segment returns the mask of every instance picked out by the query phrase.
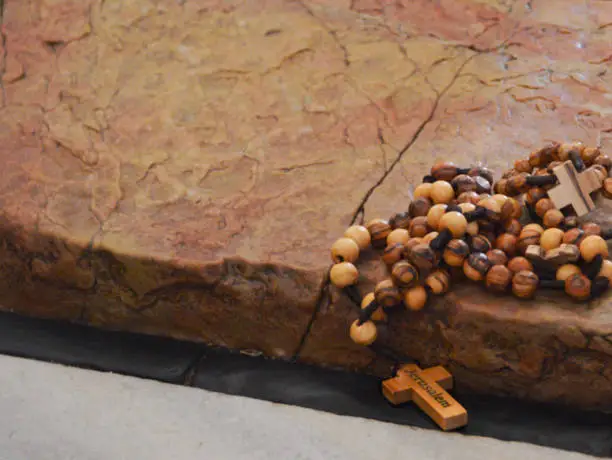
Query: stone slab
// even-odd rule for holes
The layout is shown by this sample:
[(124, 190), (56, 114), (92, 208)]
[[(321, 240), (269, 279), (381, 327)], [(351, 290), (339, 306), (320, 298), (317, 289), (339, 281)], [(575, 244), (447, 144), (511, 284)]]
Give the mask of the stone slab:
[[(498, 171), (550, 140), (580, 140), (612, 152), (610, 49), (612, 14), (611, 2), (466, 0), (435, 2), (318, 1), (82, 0), (5, 0), (2, 21), (0, 136), (0, 291), (4, 309), (24, 314), (178, 338), (377, 374), (388, 373), (391, 363), (347, 342), (346, 329), (356, 311), (327, 287), (328, 248), (350, 223), (405, 209), (413, 187), (435, 159), (448, 159), (464, 165), (482, 161)], [(611, 356), (612, 297), (578, 308), (543, 297), (529, 306), (456, 291), (418, 318), (398, 314), (383, 345), (421, 363), (445, 362), (454, 370), (459, 384), (472, 390), (600, 408), (612, 402)], [(365, 264), (364, 289), (380, 275), (379, 268)]]

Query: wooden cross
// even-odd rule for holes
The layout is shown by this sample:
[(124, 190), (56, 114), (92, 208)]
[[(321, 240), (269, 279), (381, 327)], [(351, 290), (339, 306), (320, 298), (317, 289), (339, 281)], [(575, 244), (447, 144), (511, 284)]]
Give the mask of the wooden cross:
[(441, 366), (432, 367), (422, 371), (416, 364), (406, 364), (399, 369), (396, 377), (384, 381), (382, 390), (385, 397), (389, 402), (395, 405), (401, 404), (412, 400), (445, 431), (455, 429), (466, 425), (468, 420), (467, 411), (449, 394), (444, 390), (450, 390), (453, 385), (452, 375)]
[(578, 216), (584, 215), (595, 209), (595, 205), (590, 194), (603, 186), (599, 176), (595, 170), (590, 168), (580, 173), (578, 173), (571, 160), (564, 163), (554, 168), (553, 173), (558, 179), (559, 185), (548, 191), (548, 194), (557, 209), (561, 209), (567, 206), (571, 205)]

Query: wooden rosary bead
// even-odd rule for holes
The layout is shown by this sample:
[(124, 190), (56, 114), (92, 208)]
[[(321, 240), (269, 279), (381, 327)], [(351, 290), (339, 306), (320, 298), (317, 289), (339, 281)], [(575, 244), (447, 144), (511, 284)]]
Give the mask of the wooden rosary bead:
[(365, 250), (370, 246), (371, 242), (371, 238), (370, 233), (366, 227), (359, 225), (355, 225), (348, 228), (344, 233), (344, 237), (354, 240), (357, 244), (360, 250)]
[(557, 158), (561, 161), (567, 161), (571, 152), (574, 151), (580, 154), (584, 148), (584, 145), (580, 142), (574, 142), (572, 143), (564, 143), (560, 145), (557, 151)]
[(555, 227), (559, 227), (563, 222), (565, 217), (562, 212), (557, 209), (550, 209), (544, 214), (543, 219), (543, 223), (545, 227), (550, 228)]
[(398, 229), (408, 229), (411, 221), (411, 217), (409, 212), (401, 212), (403, 213), (398, 213), (393, 216), (389, 221), (390, 226), (393, 230)]
[(405, 254), (408, 254), (411, 249), (415, 246), (422, 243), (422, 238), (420, 237), (412, 237), (406, 242), (404, 246), (405, 250)]
[(382, 219), (374, 219), (369, 222), (366, 226), (371, 236), (371, 245), (378, 249), (384, 248), (386, 244), (386, 240), (388, 236), (391, 231), (391, 227), (387, 221)]
[(497, 200), (495, 200), (491, 197), (478, 201), (478, 206), (485, 207), (483, 208), (487, 209), (492, 212), (498, 214), (501, 212), (501, 208)]
[(492, 264), (493, 265), (505, 265), (508, 261), (508, 257), (504, 251), (499, 249), (493, 249), (486, 253), (489, 260)]
[(588, 166), (592, 165), (598, 156), (600, 156), (601, 152), (598, 148), (591, 147), (587, 147), (582, 150), (581, 155), (582, 159), (587, 166)]
[(509, 198), (509, 197), (503, 194), (495, 194), (491, 196), (492, 201), (493, 200), (496, 201), (500, 209), (500, 213), (503, 206)]
[(612, 199), (612, 177), (611, 179), (610, 177), (605, 179), (603, 184), (602, 191), (604, 197), (608, 199)]
[(516, 273), (522, 271), (533, 271), (534, 268), (532, 263), (526, 258), (522, 256), (518, 256), (511, 258), (507, 265), (508, 268), (511, 272)]
[(429, 233), (422, 238), (422, 243), (429, 244), (431, 244), (432, 241), (438, 237), (439, 233), (434, 231)]
[(612, 165), (612, 161), (608, 155), (600, 154), (594, 161), (594, 165), (600, 165), (604, 167), (609, 171), (611, 169)]
[(484, 253), (476, 252), (471, 254), (465, 261), (463, 265), (463, 271), (466, 277), (474, 281), (481, 281), (485, 277), (492, 265), (488, 258)]
[(509, 178), (506, 186), (506, 190), (509, 196), (515, 196), (526, 192), (530, 187), (527, 181), (527, 176), (525, 172), (520, 174)]
[(488, 181), (489, 183), (493, 183), (493, 172), (489, 169), (485, 167), (473, 167), (468, 171), (468, 175), (474, 177), (474, 178), (481, 177)]
[(459, 195), (457, 199), (458, 203), (468, 203), (477, 204), (480, 199), (479, 193), (473, 192), (464, 192)]
[(583, 230), (578, 228), (574, 228), (569, 230), (564, 233), (563, 242), (565, 244), (570, 244), (579, 245), (586, 236), (587, 236)]
[(507, 194), (508, 183), (508, 179), (506, 178), (502, 178), (494, 184), (493, 189), (494, 193)]
[(587, 222), (589, 223), (584, 223), (581, 227), (585, 234), (585, 236), (596, 235), (601, 235), (601, 227), (597, 224), (593, 222)]
[(532, 230), (538, 232), (539, 235), (541, 235), (545, 230), (542, 226), (536, 223), (533, 223), (525, 225), (523, 230), (527, 230), (531, 231)]
[[(510, 219), (520, 219), (523, 213), (523, 208), (517, 200), (513, 198), (509, 198), (505, 200), (501, 207), (501, 217), (502, 221), (506, 221)], [(495, 198), (495, 196), (492, 197)]]
[(409, 207), (409, 213), (411, 217), (416, 218), (414, 217), (426, 216), (429, 211), (432, 205), (431, 200), (427, 197), (422, 196), (414, 199), (411, 203)]
[(606, 277), (610, 282), (612, 286), (612, 261), (605, 259), (602, 264), (601, 268), (597, 276), (604, 277)]
[(548, 210), (554, 209), (554, 204), (551, 199), (547, 198), (542, 198), (536, 203), (535, 207), (535, 211), (537, 215), (541, 218), (543, 218), (543, 217)]
[(360, 325), (358, 320), (355, 320), (351, 325), (349, 333), (352, 340), (356, 343), (363, 346), (367, 346), (372, 344), (376, 340), (377, 336), (377, 328), (373, 321), (367, 321)]
[(442, 162), (434, 164), (430, 173), (436, 180), (449, 181), (453, 179), (458, 173), (459, 168), (455, 164), (451, 162)]
[[(506, 170), (502, 175), (502, 179), (508, 179), (520, 173), (513, 168), (510, 169)], [(500, 193), (504, 193), (502, 192), (497, 192)]]
[(521, 232), (518, 238), (517, 244), (517, 248), (519, 252), (524, 253), (528, 246), (534, 245), (538, 245), (540, 242), (542, 232), (540, 232), (536, 229), (532, 228), (527, 228), (526, 229), (527, 225)]
[(512, 290), (515, 295), (520, 298), (528, 299), (533, 297), (537, 289), (539, 282), (539, 278), (533, 271), (523, 270), (515, 273), (512, 279)]
[[(379, 322), (387, 320), (387, 315), (382, 307), (378, 307), (373, 313), (370, 318), (372, 321)], [(361, 304), (361, 308), (364, 309), (369, 306), (371, 302), (375, 301), (375, 295), (372, 291), (363, 297)]]
[(426, 278), (425, 283), (430, 289), (433, 294), (438, 295), (444, 294), (448, 291), (450, 284), (450, 277), (448, 273), (444, 270), (437, 270), (433, 272)]
[(483, 193), (479, 195), (479, 200), (477, 204), (482, 201), (487, 199), (491, 198), (492, 195), (488, 193)]
[(428, 244), (418, 244), (412, 248), (408, 254), (408, 260), (415, 266), (416, 266), (421, 276), (424, 276), (432, 270), (437, 265), (438, 259), (436, 254)]
[(581, 269), (577, 265), (571, 264), (564, 264), (559, 267), (556, 272), (555, 278), (561, 281), (565, 281), (571, 276), (575, 274), (582, 274)]
[(431, 194), (431, 198), (434, 204), (447, 204), (455, 198), (455, 193), (453, 188), (449, 182), (443, 180), (439, 180), (434, 182), (432, 187)]
[(470, 249), (468, 245), (465, 241), (458, 239), (452, 239), (447, 245), (444, 251), (443, 256), (444, 261), (451, 267), (461, 267), (464, 261), (469, 254), (470, 253)]
[(521, 225), (519, 220), (515, 219), (511, 219), (511, 220), (506, 221), (503, 228), (505, 232), (513, 235), (518, 237), (520, 234), (522, 230), (522, 225)]
[(404, 260), (402, 260), (393, 265), (391, 273), (392, 278), (396, 285), (402, 288), (410, 287), (412, 285), (417, 281), (419, 277), (418, 270), (411, 264)]
[(565, 283), (565, 291), (569, 296), (578, 301), (583, 301), (587, 300), (590, 296), (591, 290), (591, 281), (585, 276), (581, 274), (577, 273), (566, 278)]
[(476, 182), (474, 178), (466, 174), (460, 174), (453, 178), (450, 185), (454, 188), (456, 194), (460, 194), (465, 192), (474, 191), (477, 189)]
[(519, 159), (514, 162), (514, 167), (518, 172), (531, 173), (531, 172), (533, 168), (528, 159)]
[(513, 235), (508, 233), (504, 233), (499, 236), (496, 241), (495, 244), (496, 249), (500, 249), (501, 250), (510, 257), (513, 257), (516, 252), (517, 248), (517, 237)]
[(444, 214), (441, 218), (439, 222), (438, 230), (441, 231), (447, 229), (451, 232), (454, 238), (461, 238), (465, 233), (468, 225), (467, 221), (465, 217), (461, 212), (452, 211)]
[(427, 223), (427, 217), (423, 216), (420, 216), (413, 218), (410, 225), (409, 232), (412, 237), (424, 237), (428, 232), (429, 234), (430, 229)]
[(414, 199), (422, 197), (427, 198), (429, 199), (431, 196), (431, 192), (433, 185), (432, 183), (423, 183), (416, 187), (413, 193)]
[(464, 202), (465, 203), (461, 203), (458, 205), (460, 209), (463, 214), (470, 212), (472, 212), (476, 210), (476, 205), (472, 203)]
[(471, 243), (470, 245), (473, 252), (479, 252), (485, 254), (492, 249), (492, 245), (489, 239), (482, 235), (477, 235), (471, 239)]
[(418, 311), (422, 309), (426, 304), (428, 295), (426, 289), (422, 286), (415, 286), (405, 292), (404, 299), (404, 303), (407, 309), (414, 311)]
[(525, 201), (528, 205), (533, 206), (541, 199), (546, 198), (547, 194), (545, 190), (541, 187), (531, 187), (525, 194)]
[(512, 279), (512, 273), (506, 266), (500, 265), (495, 265), (491, 267), (486, 276), (486, 286), (489, 290), (500, 293), (506, 291)]
[(409, 241), (410, 235), (409, 231), (403, 228), (397, 228), (390, 232), (387, 238), (387, 245), (391, 245), (396, 243), (400, 243), (404, 245)]
[(589, 235), (584, 238), (579, 247), (582, 258), (587, 262), (592, 261), (597, 255), (601, 254), (604, 258), (608, 258), (608, 249), (606, 241), (600, 236), (596, 235)]
[(473, 222), (469, 222), (466, 228), (466, 233), (469, 235), (474, 236), (478, 234), (479, 232), (479, 226), (478, 222), (474, 221)]
[(561, 245), (563, 239), (564, 233), (563, 231), (557, 228), (549, 228), (543, 232), (540, 238), (540, 245), (542, 249), (546, 251), (557, 248)]
[(400, 292), (391, 280), (387, 279), (380, 282), (376, 285), (374, 293), (376, 302), (383, 308), (390, 308), (395, 306), (401, 302), (401, 297)]
[(476, 187), (475, 192), (479, 194), (486, 193), (490, 193), (491, 191), (491, 182), (486, 179), (486, 178), (478, 176), (474, 178), (475, 185)]
[(357, 261), (360, 252), (358, 244), (354, 240), (350, 238), (343, 237), (339, 239), (332, 245), (331, 250), (331, 254), (332, 260), (336, 263), (345, 262), (353, 262)]
[(404, 255), (405, 249), (404, 244), (399, 242), (397, 243), (393, 243), (386, 247), (382, 255), (382, 259), (386, 265), (390, 266), (401, 260)]
[(359, 275), (357, 268), (352, 263), (348, 262), (341, 262), (332, 266), (331, 270), (329, 275), (331, 283), (338, 288), (343, 288), (350, 285), (354, 284), (357, 280)]
[(427, 223), (433, 230), (438, 230), (438, 225), (441, 218), (446, 212), (448, 205), (444, 204), (437, 204), (432, 206), (427, 215)]

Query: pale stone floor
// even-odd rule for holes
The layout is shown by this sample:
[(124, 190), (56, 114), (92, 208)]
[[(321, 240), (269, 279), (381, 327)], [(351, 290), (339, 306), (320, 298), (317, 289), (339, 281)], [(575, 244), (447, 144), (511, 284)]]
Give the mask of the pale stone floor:
[(166, 384), (108, 373), (102, 373), (0, 355), (0, 460), (97, 460), (268, 459), (378, 459), (387, 459), (544, 460), (587, 459), (593, 457), (525, 444), (425, 430), (355, 418), (338, 416), (316, 411)]

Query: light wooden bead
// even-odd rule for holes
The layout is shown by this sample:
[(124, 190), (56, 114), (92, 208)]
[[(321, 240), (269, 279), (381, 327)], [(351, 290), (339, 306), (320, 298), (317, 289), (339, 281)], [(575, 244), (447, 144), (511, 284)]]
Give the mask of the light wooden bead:
[(501, 194), (495, 194), (490, 198), (493, 200), (497, 203), (501, 210), (502, 207), (509, 198), (508, 196)]
[(458, 239), (454, 239), (449, 242), (444, 250), (443, 254), (443, 258), (446, 263), (450, 266), (455, 267), (461, 267), (464, 261), (469, 254), (470, 253), (470, 249), (468, 245), (465, 241)]
[(584, 148), (584, 145), (580, 142), (574, 142), (570, 143), (565, 143), (561, 144), (557, 150), (557, 157), (562, 161), (568, 161), (570, 152), (575, 151), (580, 154)]
[(418, 281), (419, 275), (417, 268), (411, 264), (407, 261), (402, 260), (393, 265), (391, 273), (392, 278), (395, 284), (401, 288), (405, 288), (409, 287)]
[(515, 255), (517, 247), (517, 237), (513, 235), (508, 233), (504, 233), (499, 236), (496, 240), (495, 245), (496, 249), (499, 249), (506, 253), (509, 257), (513, 257)]
[(430, 227), (434, 230), (438, 230), (439, 222), (442, 216), (446, 213), (447, 205), (445, 204), (437, 204), (432, 206), (427, 215), (427, 222)]
[[(386, 313), (382, 307), (378, 307), (372, 314), (370, 318), (373, 321), (386, 321), (387, 317)], [(370, 292), (363, 297), (361, 304), (361, 308), (364, 309), (373, 301), (375, 300), (375, 296), (373, 292)]]
[(608, 278), (609, 281), (612, 286), (612, 261), (605, 259), (603, 262), (602, 266), (598, 274), (598, 276), (602, 276)]
[(412, 237), (406, 242), (404, 246), (405, 252), (405, 254), (408, 254), (413, 247), (417, 245), (422, 243), (422, 238), (418, 237)]
[(465, 214), (466, 213), (474, 211), (476, 209), (476, 205), (472, 203), (468, 202), (463, 202), (465, 203), (459, 203), (459, 205), (458, 205), (461, 210), (461, 212)]
[(465, 234), (467, 227), (467, 221), (465, 217), (462, 213), (456, 211), (452, 211), (444, 214), (440, 220), (439, 225), (439, 231), (447, 229), (449, 230), (454, 238), (461, 238)]
[(330, 280), (335, 287), (342, 288), (353, 284), (357, 281), (359, 274), (357, 268), (352, 263), (348, 262), (341, 262), (333, 265), (330, 271)]
[(450, 277), (447, 271), (441, 270), (437, 270), (433, 272), (426, 278), (425, 283), (431, 290), (432, 293), (438, 295), (444, 294), (448, 291), (450, 284)]
[(466, 192), (462, 193), (458, 196), (457, 201), (460, 203), (464, 203), (477, 204), (480, 200), (480, 194), (472, 191), (473, 192)]
[(523, 227), (523, 230), (527, 230), (532, 231), (532, 230), (540, 235), (546, 230), (540, 225), (535, 223), (530, 223), (532, 224), (528, 224)]
[(429, 198), (431, 197), (431, 193), (433, 185), (432, 183), (423, 183), (416, 187), (413, 193), (414, 198), (422, 197)]
[(429, 233), (422, 238), (422, 243), (429, 244), (437, 237), (438, 237), (439, 233), (434, 231)]
[(353, 262), (357, 261), (360, 252), (358, 244), (354, 240), (350, 238), (343, 237), (339, 239), (332, 245), (331, 252), (332, 260), (336, 263), (345, 262)]
[(383, 251), (382, 258), (383, 260), (389, 267), (397, 262), (403, 257), (405, 249), (404, 244), (400, 243), (393, 243), (385, 248), (384, 253)]
[(379, 305), (384, 308), (388, 308), (396, 306), (401, 300), (401, 296), (398, 289), (391, 280), (383, 280), (377, 284), (374, 291), (376, 300)]
[(550, 209), (544, 214), (543, 218), (543, 222), (544, 226), (549, 227), (547, 228), (559, 227), (564, 220), (565, 217), (562, 212), (557, 209)]
[(525, 201), (528, 205), (533, 206), (541, 199), (545, 198), (547, 194), (543, 188), (539, 187), (534, 187), (525, 193)]
[(524, 172), (529, 173), (531, 172), (533, 168), (531, 164), (530, 163), (529, 159), (520, 159), (515, 161), (514, 165), (514, 169), (515, 169), (519, 172)]
[(407, 309), (414, 311), (418, 311), (422, 309), (425, 305), (427, 301), (427, 292), (423, 286), (417, 286), (408, 290), (407, 290), (404, 296), (404, 303)]
[(591, 290), (591, 281), (586, 276), (577, 273), (569, 276), (565, 281), (565, 292), (571, 297), (575, 300), (579, 301), (583, 301), (587, 300), (590, 296)]
[(520, 298), (527, 299), (533, 297), (537, 289), (539, 283), (539, 279), (537, 275), (532, 271), (524, 270), (514, 274), (512, 281), (512, 290), (515, 295)]
[(356, 343), (360, 345), (367, 346), (371, 344), (376, 340), (377, 336), (377, 328), (373, 321), (367, 321), (360, 325), (358, 324), (358, 320), (355, 320), (352, 324), (350, 328), (350, 336), (352, 340)]
[(344, 237), (349, 238), (355, 241), (360, 249), (363, 250), (367, 249), (371, 243), (371, 238), (370, 233), (365, 226), (355, 225), (348, 228), (344, 233)]
[(563, 231), (557, 228), (550, 228), (543, 232), (540, 238), (540, 245), (544, 251), (546, 251), (557, 248), (561, 245), (563, 239), (564, 233)]
[(554, 209), (554, 204), (551, 199), (547, 198), (543, 198), (538, 201), (535, 206), (535, 211), (537, 215), (542, 219), (546, 212), (552, 209)]
[(513, 274), (508, 268), (502, 265), (493, 265), (486, 275), (486, 287), (492, 291), (500, 293), (506, 291), (512, 279)]
[(608, 249), (606, 241), (600, 236), (596, 235), (589, 235), (581, 242), (579, 247), (581, 255), (584, 260), (588, 262), (592, 261), (597, 255), (601, 254), (604, 258), (608, 258)]
[(432, 184), (431, 194), (431, 198), (434, 204), (446, 204), (450, 202), (455, 197), (455, 193), (453, 188), (449, 182), (443, 180), (439, 180)]
[(401, 228), (397, 228), (390, 233), (387, 238), (387, 245), (391, 245), (397, 243), (401, 243), (403, 246), (410, 239), (410, 235), (408, 230)]
[(506, 221), (512, 219), (520, 219), (523, 213), (523, 207), (515, 198), (509, 198), (502, 204), (500, 214), (501, 212), (501, 217), (502, 221)]
[(412, 221), (410, 225), (409, 232), (412, 237), (424, 237), (428, 232), (429, 234), (430, 229), (427, 223), (427, 218), (424, 216), (418, 216), (420, 217), (415, 217)]
[(587, 166), (591, 165), (601, 153), (601, 152), (598, 148), (588, 147), (584, 149), (583, 149), (581, 153), (581, 156), (583, 160)]
[(472, 236), (474, 236), (478, 234), (479, 232), (479, 227), (478, 222), (474, 221), (473, 222), (469, 222), (466, 228), (466, 233)]
[(581, 274), (581, 269), (577, 265), (571, 264), (564, 264), (558, 268), (556, 272), (556, 276), (555, 276), (557, 280), (565, 281), (569, 276), (576, 274)]
[(366, 226), (371, 236), (371, 242), (374, 247), (380, 249), (386, 246), (386, 239), (391, 231), (391, 227), (387, 221), (382, 219), (374, 219), (369, 222)]
[(478, 202), (478, 205), (498, 214), (501, 212), (501, 208), (496, 199), (495, 201), (492, 197), (490, 198), (486, 198)]
[(511, 272), (516, 273), (522, 271), (533, 271), (533, 265), (526, 257), (518, 256), (513, 258), (508, 262), (507, 267)]

